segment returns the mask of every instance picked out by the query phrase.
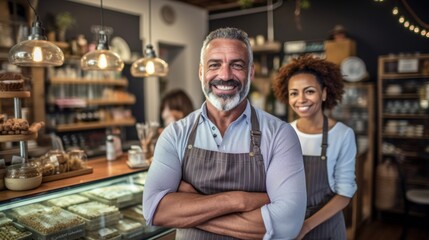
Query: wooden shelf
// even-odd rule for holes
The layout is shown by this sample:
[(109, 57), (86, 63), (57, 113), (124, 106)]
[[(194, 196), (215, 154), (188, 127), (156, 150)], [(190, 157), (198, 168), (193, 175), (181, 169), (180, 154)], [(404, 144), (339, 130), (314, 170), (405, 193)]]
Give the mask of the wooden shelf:
[(115, 126), (130, 126), (134, 125), (137, 121), (133, 118), (129, 118), (131, 119), (125, 119), (108, 121), (96, 122), (86, 122), (71, 124), (60, 124), (55, 127), (56, 131), (61, 132), (75, 131), (86, 130), (103, 128)]
[(389, 94), (385, 93), (383, 96), (384, 99), (419, 99), (419, 97), (418, 93), (412, 93), (396, 94)]
[(0, 91), (0, 98), (27, 98), (31, 96), (31, 93), (28, 91)]
[(1, 191), (0, 198), (0, 207), (2, 203), (11, 200), (32, 196), (36, 197), (41, 194), (52, 191), (56, 191), (61, 189), (65, 189), (69, 187), (75, 186), (107, 179), (126, 175), (147, 170), (147, 168), (133, 169), (129, 168), (126, 163), (129, 157), (125, 154), (118, 159), (114, 161), (107, 161), (105, 157), (96, 158), (87, 162), (88, 167), (93, 169), (93, 173), (48, 182), (43, 182), (38, 188), (30, 190), (22, 191), (15, 191), (7, 190)]
[(127, 99), (116, 100), (114, 99), (98, 99), (86, 100), (87, 104), (92, 106), (93, 105), (131, 105), (135, 103), (136, 101), (135, 97), (134, 96)]
[(38, 134), (36, 133), (38, 132), (29, 132), (29, 134), (23, 135), (0, 135), (0, 142), (12, 142), (25, 141), (37, 139)]
[(398, 135), (388, 134), (384, 134), (383, 133), (382, 138), (401, 139), (409, 139), (424, 140), (429, 139), (429, 136), (414, 136)]
[(381, 115), (385, 118), (398, 119), (429, 119), (429, 115), (425, 114), (391, 114), (383, 113), (383, 115)]
[(390, 74), (381, 74), (380, 77), (383, 80), (404, 80), (412, 78), (420, 79), (423, 78), (429, 78), (429, 74), (413, 73), (392, 73)]
[[(80, 108), (90, 106), (101, 106), (122, 105), (130, 105), (135, 104), (136, 100), (134, 96), (131, 96), (127, 99), (119, 99), (121, 100), (113, 99), (107, 99), (103, 98), (97, 99), (80, 99), (76, 98), (72, 99), (57, 99), (54, 101), (49, 101), (48, 104), (52, 105), (56, 105), (62, 108)], [(78, 100), (78, 103), (73, 103), (73, 100)], [(71, 102), (66, 102), (69, 101)]]
[(37, 139), (38, 135), (38, 131), (44, 126), (44, 122), (40, 122), (38, 123), (34, 123), (30, 126), (28, 130), (28, 134), (22, 135), (0, 135), (0, 142), (9, 142), (26, 141), (30, 140)]
[(81, 84), (90, 85), (94, 84), (103, 85), (124, 86), (128, 86), (128, 80), (124, 78), (116, 79), (94, 79), (74, 78), (64, 78), (52, 77), (50, 80), (50, 84), (56, 85), (69, 84), (73, 85), (74, 84)]
[(252, 46), (252, 49), (254, 53), (276, 53), (280, 52), (281, 48), (281, 46), (280, 42), (268, 42), (263, 45), (258, 45)]

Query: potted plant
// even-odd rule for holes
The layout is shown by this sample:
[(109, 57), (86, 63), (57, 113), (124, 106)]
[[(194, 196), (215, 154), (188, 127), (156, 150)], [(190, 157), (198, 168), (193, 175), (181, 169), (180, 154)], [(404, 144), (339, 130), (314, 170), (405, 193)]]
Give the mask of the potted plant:
[(76, 21), (74, 17), (68, 12), (61, 12), (56, 15), (55, 21), (58, 31), (58, 37), (59, 41), (65, 41), (65, 36), (66, 30), (70, 28), (76, 24)]

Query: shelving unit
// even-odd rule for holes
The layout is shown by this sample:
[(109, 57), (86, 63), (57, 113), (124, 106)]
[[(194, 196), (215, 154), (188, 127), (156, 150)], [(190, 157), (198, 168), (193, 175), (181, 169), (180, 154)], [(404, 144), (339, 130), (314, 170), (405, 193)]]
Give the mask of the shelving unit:
[(254, 55), (255, 71), (255, 76), (252, 82), (252, 87), (249, 96), (253, 105), (266, 111), (286, 121), (287, 113), (287, 107), (283, 104), (277, 101), (272, 91), (272, 81), (281, 65), (282, 51), (282, 45), (278, 42), (268, 42), (263, 45), (257, 45), (252, 47)]
[(356, 178), (358, 189), (353, 198), (351, 204), (344, 210), (349, 240), (355, 239), (356, 234), (362, 224), (372, 217), (373, 187), (374, 159), (375, 151), (374, 147), (375, 133), (375, 87), (373, 83), (365, 82), (357, 82), (355, 83), (345, 83), (345, 92), (342, 103), (338, 105), (331, 111), (327, 112), (327, 115), (332, 117), (352, 128), (356, 136), (358, 153), (356, 159)]
[[(18, 142), (19, 140), (20, 146), (20, 155), (23, 159), (23, 161), (28, 161), (28, 150), (27, 141), (37, 139), (38, 135), (38, 131), (42, 125), (38, 124), (32, 124), (28, 130), (28, 134), (22, 135), (0, 135), (0, 142)], [(14, 98), (14, 118), (18, 119), (22, 118), (21, 105), (21, 98), (27, 98), (31, 95), (29, 91), (18, 91), (14, 92), (12, 91), (10, 92), (0, 92), (0, 99), (10, 98)]]
[(103, 152), (107, 132), (110, 129), (117, 128), (121, 129), (121, 138), (125, 139), (125, 127), (131, 127), (135, 125), (136, 121), (131, 109), (136, 102), (136, 96), (129, 92), (129, 82), (127, 78), (116, 72), (108, 72), (82, 71), (80, 67), (80, 58), (72, 56), (68, 56), (64, 65), (59, 68), (48, 69), (45, 83), (46, 101), (45, 105), (48, 131), (58, 136), (66, 149), (73, 147), (78, 147), (83, 149), (92, 157), (91, 151), (97, 156)]
[[(396, 56), (380, 56), (378, 62), (378, 134), (377, 145), (379, 146), (377, 154), (377, 165), (380, 167), (397, 155), (397, 151), (401, 151), (405, 158), (401, 164), (408, 182), (413, 184), (417, 187), (429, 187), (429, 158), (428, 160), (429, 148), (428, 141), (429, 135), (429, 55), (417, 54), (418, 55)], [(378, 207), (379, 213), (402, 213), (403, 204), (399, 196), (400, 188), (396, 178), (396, 196), (391, 196), (396, 200), (391, 204), (392, 208)], [(377, 178), (381, 179), (385, 176), (378, 175)], [(376, 200), (376, 207), (377, 207), (377, 200), (381, 202), (381, 198)]]

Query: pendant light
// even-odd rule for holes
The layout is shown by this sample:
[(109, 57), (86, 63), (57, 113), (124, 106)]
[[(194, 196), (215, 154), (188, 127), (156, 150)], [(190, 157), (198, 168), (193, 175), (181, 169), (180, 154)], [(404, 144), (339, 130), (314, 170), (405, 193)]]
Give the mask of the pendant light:
[(36, 19), (32, 24), (31, 34), (29, 35), (28, 40), (25, 40), (18, 43), (10, 49), (8, 58), (10, 63), (19, 66), (34, 66), (38, 67), (43, 66), (59, 66), (63, 64), (64, 60), (64, 55), (60, 48), (54, 44), (45, 40), (47, 39), (44, 33), (41, 22), (38, 15), (36, 11), (29, 1), (30, 0), (26, 0), (31, 9), (34, 11)]
[(162, 59), (157, 57), (151, 43), (151, 0), (149, 0), (149, 44), (147, 44), (145, 51), (145, 56), (137, 60), (132, 64), (131, 69), (131, 74), (135, 77), (147, 77), (152, 76), (163, 77), (168, 74), (168, 64)]
[(121, 59), (119, 55), (109, 50), (108, 42), (108, 38), (106, 33), (103, 28), (104, 27), (103, 22), (103, 4), (102, 0), (100, 0), (101, 6), (100, 8), (101, 12), (101, 27), (99, 33), (99, 37), (97, 46), (96, 50), (86, 53), (81, 59), (81, 66), (82, 70), (110, 71), (115, 71), (119, 72), (123, 70), (124, 64), (123, 60)]

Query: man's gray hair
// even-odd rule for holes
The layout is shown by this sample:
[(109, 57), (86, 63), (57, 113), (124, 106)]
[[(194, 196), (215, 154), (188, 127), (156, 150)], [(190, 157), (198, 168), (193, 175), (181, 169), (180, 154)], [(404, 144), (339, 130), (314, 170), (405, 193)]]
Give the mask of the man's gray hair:
[(246, 47), (248, 51), (249, 63), (249, 69), (253, 62), (253, 53), (252, 48), (249, 41), (247, 33), (245, 31), (235, 28), (225, 27), (227, 28), (220, 28), (209, 33), (209, 34), (204, 41), (201, 49), (200, 58), (200, 64), (204, 65), (204, 58), (205, 50), (210, 42), (213, 40), (218, 39), (233, 39), (238, 40), (244, 43), (245, 43)]

